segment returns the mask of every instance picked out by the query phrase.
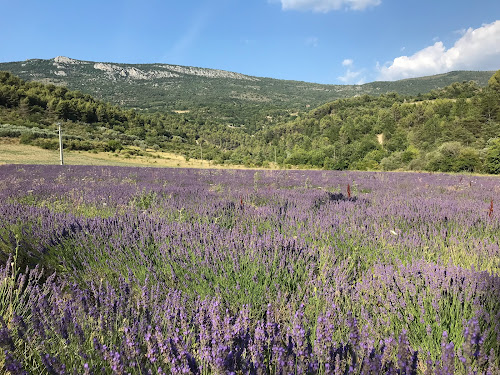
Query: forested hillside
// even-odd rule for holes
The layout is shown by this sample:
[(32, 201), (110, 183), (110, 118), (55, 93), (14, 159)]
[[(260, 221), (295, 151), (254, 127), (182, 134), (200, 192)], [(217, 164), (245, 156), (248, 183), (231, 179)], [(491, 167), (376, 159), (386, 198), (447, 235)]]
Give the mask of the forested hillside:
[(27, 82), (7, 72), (0, 72), (0, 136), (20, 137), (22, 142), (36, 145), (46, 148), (57, 148), (56, 123), (62, 122), (66, 140), (65, 147), (71, 150), (99, 150), (112, 151), (125, 145), (131, 145), (167, 150), (188, 155), (195, 154), (199, 156), (201, 146), (205, 158), (213, 159), (222, 147), (232, 149), (247, 142), (249, 136), (240, 129), (201, 119), (186, 118), (184, 114), (166, 113), (143, 114), (131, 109), (124, 109), (96, 99), (78, 91), (71, 91), (63, 87), (35, 82)]
[(144, 112), (160, 112), (165, 113), (182, 112), (186, 118), (192, 121), (211, 121), (229, 126), (240, 127), (248, 134), (252, 134), (270, 124), (291, 120), (296, 113), (304, 112), (336, 99), (352, 97), (356, 95), (378, 95), (391, 92), (396, 92), (401, 95), (418, 95), (442, 88), (455, 82), (474, 81), (480, 86), (486, 86), (487, 81), (493, 72), (458, 71), (429, 77), (408, 79), (392, 82), (374, 82), (361, 85), (331, 85), (257, 77), (219, 70), (164, 64), (126, 64), (83, 61), (60, 56), (49, 60), (35, 59), (18, 62), (0, 63), (0, 70), (8, 71), (28, 81), (37, 81), (66, 87), (70, 90), (78, 90), (101, 100), (129, 109), (133, 109)]
[(365, 95), (353, 98), (338, 100), (324, 105), (293, 121), (263, 130), (247, 151), (252, 152), (256, 159), (272, 160), (276, 149), (278, 162), (287, 165), (302, 165), (329, 169), (394, 170), (466, 171), (500, 173), (500, 70), (489, 81), (488, 87), (481, 88), (472, 82), (455, 83), (441, 90), (434, 90), (427, 94), (414, 97), (403, 97), (394, 93), (377, 96)]
[(56, 123), (62, 120), (66, 138), (66, 147), (70, 149), (117, 151), (127, 144), (181, 153), (188, 158), (204, 158), (219, 163), (244, 164), (250, 166), (264, 166), (275, 163), (283, 167), (292, 166), (327, 169), (464, 171), (475, 172), (500, 173), (500, 71), (497, 71), (484, 89), (473, 81), (458, 83), (417, 96), (403, 96), (393, 93), (376, 96), (364, 95), (330, 102), (286, 122), (269, 121), (251, 135), (243, 129), (212, 120), (188, 117), (184, 114), (166, 113), (147, 114), (109, 104), (82, 93), (53, 85), (24, 81), (6, 71), (0, 74), (0, 136), (21, 137), (21, 142), (48, 148), (57, 148)]

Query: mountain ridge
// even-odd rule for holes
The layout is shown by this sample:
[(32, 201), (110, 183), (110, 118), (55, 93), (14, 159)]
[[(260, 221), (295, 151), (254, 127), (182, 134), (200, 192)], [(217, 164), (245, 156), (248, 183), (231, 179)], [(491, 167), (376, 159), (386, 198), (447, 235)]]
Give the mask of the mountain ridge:
[(101, 61), (83, 60), (75, 59), (61, 55), (48, 59), (35, 58), (17, 61), (7, 62), (0, 62), (0, 66), (3, 64), (15, 64), (20, 63), (54, 61), (55, 63), (84, 64), (104, 65), (125, 66), (129, 66), (133, 67), (138, 66), (152, 66), (168, 68), (179, 67), (191, 69), (211, 71), (221, 72), (239, 76), (251, 80), (269, 79), (273, 80), (300, 83), (304, 83), (323, 86), (339, 86), (343, 87), (348, 86), (365, 86), (377, 83), (389, 83), (413, 81), (424, 79), (429, 79), (441, 77), (445, 77), (449, 75), (453, 75), (459, 73), (483, 73), (492, 74), (496, 71), (468, 70), (452, 70), (448, 72), (416, 77), (409, 77), (393, 81), (385, 80), (376, 80), (361, 84), (333, 84), (290, 79), (285, 79), (263, 76), (253, 76), (248, 74), (235, 72), (223, 69), (211, 68), (174, 64), (156, 62), (150, 63), (137, 63), (105, 61)]
[[(252, 80), (252, 81), (266, 79), (281, 81), (301, 83), (324, 86), (339, 86), (343, 87), (372, 85), (378, 83), (389, 83), (413, 81), (424, 79), (431, 79), (461, 73), (483, 73), (492, 74), (496, 71), (468, 70), (452, 70), (448, 72), (441, 73), (425, 76), (413, 77), (405, 78), (394, 81), (377, 80), (361, 84), (342, 84), (314, 82), (292, 79), (284, 79), (262, 76), (253, 76), (248, 74), (235, 72), (227, 70), (214, 68), (208, 68), (195, 66), (174, 64), (156, 62), (152, 63), (130, 63), (106, 61), (79, 60), (64, 56), (57, 56), (53, 58), (46, 59), (35, 58), (18, 61), (4, 62), (0, 62), (0, 66), (6, 64), (25, 64), (31, 62), (41, 62), (54, 61), (54, 65), (57, 63), (81, 65), (84, 64), (93, 64), (95, 67), (105, 65), (118, 67), (123, 66), (137, 67), (135, 66), (148, 67), (157, 67), (175, 70), (180, 68), (189, 69), (196, 71), (209, 71), (225, 73), (229, 76), (234, 76), (238, 78)], [(187, 70), (183, 74), (189, 74)]]
[(445, 87), (454, 82), (475, 81), (481, 86), (486, 86), (488, 80), (494, 72), (457, 71), (428, 77), (406, 79), (399, 81), (379, 81), (358, 85), (346, 85), (324, 84), (253, 76), (222, 70), (160, 63), (140, 64), (85, 61), (62, 56), (49, 59), (31, 59), (19, 62), (0, 63), (0, 70), (9, 71), (22, 79), (64, 86), (71, 90), (77, 90), (122, 107), (151, 112), (189, 111), (191, 116), (215, 121), (231, 126), (241, 126), (251, 133), (263, 128), (270, 118), (274, 121), (289, 120), (295, 113), (304, 112), (333, 100), (361, 95), (377, 95), (393, 92), (403, 95), (414, 95)]

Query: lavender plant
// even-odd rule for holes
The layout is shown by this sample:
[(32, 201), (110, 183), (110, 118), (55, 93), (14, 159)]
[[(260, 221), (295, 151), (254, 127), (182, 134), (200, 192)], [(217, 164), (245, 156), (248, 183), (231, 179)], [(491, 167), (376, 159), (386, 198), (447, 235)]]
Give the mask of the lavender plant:
[(441, 374), (498, 373), (500, 361), (500, 217), (490, 204), (500, 191), (498, 178), (425, 174), (298, 171), (233, 171), (56, 166), (0, 166), (0, 248), (5, 266), (0, 269), (0, 338), (2, 367), (11, 373), (144, 374), (148, 373), (349, 374)]

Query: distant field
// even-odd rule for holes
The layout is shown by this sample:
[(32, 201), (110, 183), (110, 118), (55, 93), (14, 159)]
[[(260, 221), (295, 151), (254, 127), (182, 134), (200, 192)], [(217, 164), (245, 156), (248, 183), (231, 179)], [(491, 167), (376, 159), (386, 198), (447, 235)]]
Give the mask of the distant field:
[[(149, 153), (159, 158), (155, 158), (142, 156), (131, 156), (127, 157), (125, 154), (105, 152), (94, 153), (85, 151), (64, 151), (64, 163), (70, 165), (99, 165), (122, 166), (178, 167), (185, 168), (218, 168), (249, 169), (239, 165), (216, 165), (204, 160), (191, 159), (187, 162), (183, 156), (171, 153), (148, 150)], [(20, 144), (18, 139), (8, 138), (0, 138), (0, 164), (59, 164), (59, 151), (47, 150), (33, 146)]]

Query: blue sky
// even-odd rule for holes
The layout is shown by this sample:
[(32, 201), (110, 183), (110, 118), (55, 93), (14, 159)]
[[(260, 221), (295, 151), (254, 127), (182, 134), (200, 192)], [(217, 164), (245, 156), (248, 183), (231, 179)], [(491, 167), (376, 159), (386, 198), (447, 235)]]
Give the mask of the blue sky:
[(134, 63), (167, 63), (227, 70), (251, 75), (323, 83), (362, 83), (377, 80), (390, 80), (441, 73), (453, 70), (500, 70), (500, 1), (496, 0), (325, 0), (189, 0), (179, 1), (151, 0), (95, 1), (30, 0), (18, 1), (0, 0), (2, 35), (0, 39), (0, 62), (60, 56), (92, 61)]

